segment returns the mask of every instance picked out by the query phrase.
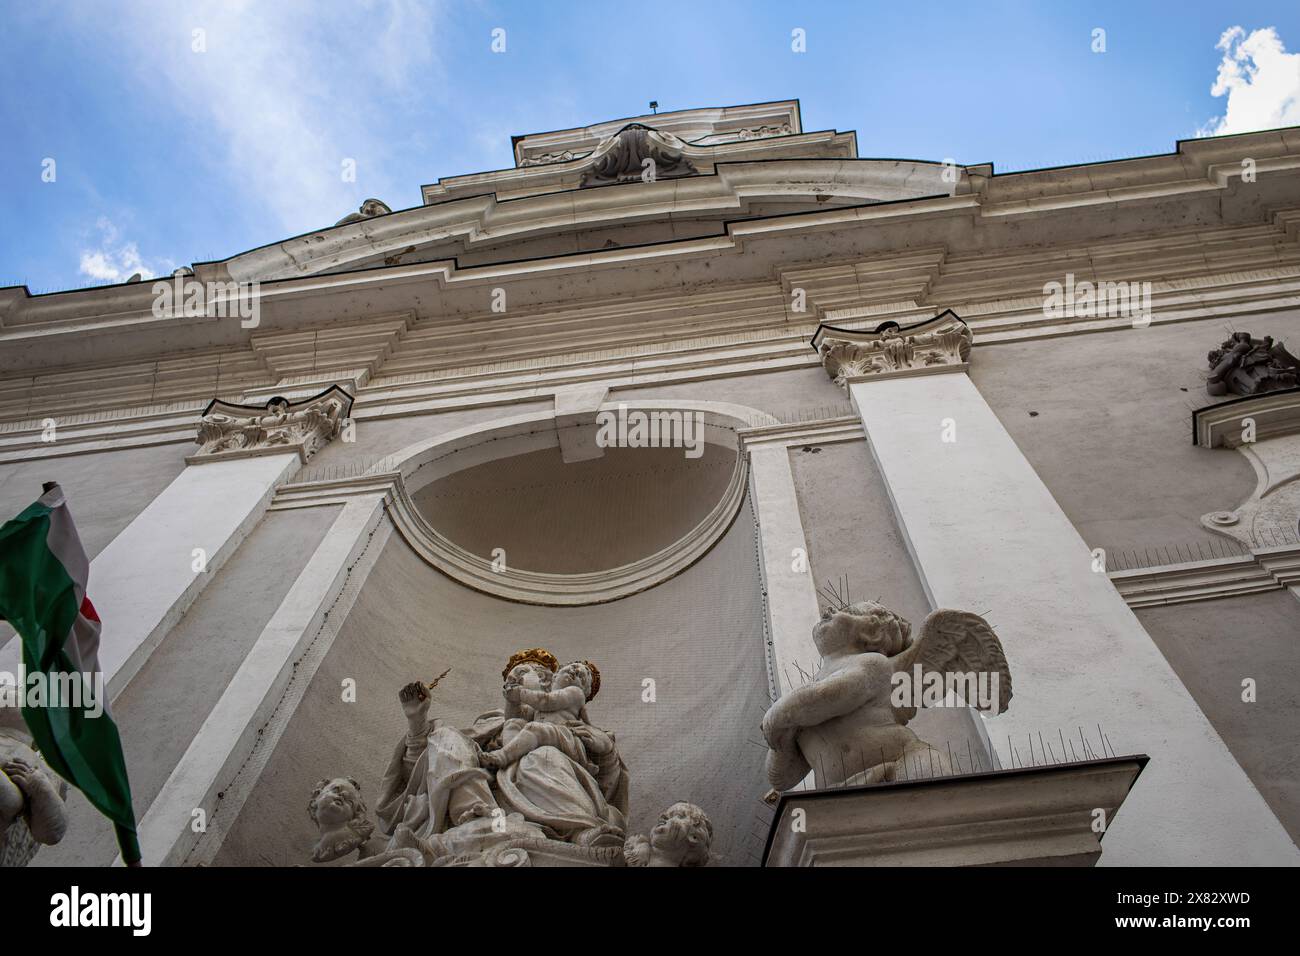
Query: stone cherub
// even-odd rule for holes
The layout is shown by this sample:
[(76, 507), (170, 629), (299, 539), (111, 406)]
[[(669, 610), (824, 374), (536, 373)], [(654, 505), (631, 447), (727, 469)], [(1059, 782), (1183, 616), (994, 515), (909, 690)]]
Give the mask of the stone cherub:
[(648, 836), (634, 835), (628, 838), (624, 846), (625, 861), (629, 867), (692, 867), (705, 866), (709, 862), (713, 830), (707, 815), (699, 806), (688, 802), (676, 802), (663, 812)]
[(359, 785), (356, 780), (346, 777), (319, 780), (310, 796), (308, 812), (321, 834), (312, 854), (312, 860), (317, 863), (333, 861), (357, 850), (359, 860), (373, 855), (380, 848), (372, 844), (374, 825), (369, 818)]
[(66, 815), (64, 804), (67, 788), (66, 784), (45, 769), (39, 756), (24, 739), (12, 731), (0, 727), (0, 867), (24, 867), (35, 855), (40, 845), (57, 844), (66, 832)]
[(938, 674), (944, 680), (956, 673), (988, 675), (994, 700), (966, 700), (970, 705), (1002, 713), (1011, 698), (1011, 678), (1000, 642), (984, 618), (972, 613), (945, 609), (935, 610), (925, 620), (914, 643), (909, 623), (874, 601), (828, 607), (811, 635), (824, 660), (814, 680), (781, 696), (766, 713), (760, 727), (770, 749), (767, 758), (768, 779), (775, 792), (790, 789), (815, 768), (819, 787), (867, 784), (895, 780), (914, 757), (935, 773), (953, 772), (947, 757), (917, 737), (905, 724), (915, 716), (921, 688), (915, 688), (907, 706), (896, 706), (894, 690), (917, 675)]

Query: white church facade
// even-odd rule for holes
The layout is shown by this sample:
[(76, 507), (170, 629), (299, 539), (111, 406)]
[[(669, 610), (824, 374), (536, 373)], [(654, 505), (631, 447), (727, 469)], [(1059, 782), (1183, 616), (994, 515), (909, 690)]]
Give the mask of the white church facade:
[[(103, 622), (99, 662), (125, 751), (145, 864), (180, 866), (401, 865), (1293, 865), (1300, 862), (1300, 363), (1300, 220), (1300, 129), (1181, 141), (1166, 155), (1001, 175), (990, 166), (860, 157), (854, 132), (804, 130), (797, 100), (642, 116), (513, 138), (515, 167), (438, 180), (407, 210), (371, 200), (336, 225), (153, 280), (42, 295), (0, 288), (0, 519), (10, 519), (58, 481), (91, 559), (88, 591)], [(61, 840), (38, 850), (28, 865), (113, 865), (113, 828), (73, 790)], [(0, 672), (20, 672), (20, 640), (0, 624)]]

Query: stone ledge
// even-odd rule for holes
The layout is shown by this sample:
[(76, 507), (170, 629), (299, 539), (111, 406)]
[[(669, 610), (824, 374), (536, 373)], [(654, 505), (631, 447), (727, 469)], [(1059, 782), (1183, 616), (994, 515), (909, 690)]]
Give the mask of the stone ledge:
[[(816, 866), (987, 866), (991, 865), (1094, 866), (1102, 851), (1101, 836), (1092, 830), (1095, 809), (1103, 809), (1108, 826), (1149, 759), (1145, 754), (1086, 761), (826, 790), (787, 792), (780, 797), (763, 858), (765, 867)], [(804, 810), (802, 832), (796, 832), (795, 810)]]

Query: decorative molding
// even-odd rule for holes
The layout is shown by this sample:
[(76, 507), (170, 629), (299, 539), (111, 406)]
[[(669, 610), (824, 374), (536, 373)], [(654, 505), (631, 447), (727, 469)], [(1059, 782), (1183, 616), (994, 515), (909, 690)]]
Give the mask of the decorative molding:
[(237, 457), (247, 457), (296, 451), (304, 463), (321, 447), (340, 433), (353, 403), (352, 396), (336, 385), (307, 400), (293, 403), (279, 396), (273, 397), (262, 407), (235, 404), (213, 399), (202, 415), (195, 441), (201, 449), (185, 459), (191, 465)]
[(588, 159), (591, 165), (583, 174), (579, 186), (588, 187), (618, 183), (641, 182), (649, 170), (651, 178), (643, 181), (654, 181), (698, 174), (698, 169), (684, 153), (688, 145), (670, 133), (665, 133), (641, 124), (630, 124), (601, 144)]
[(744, 450), (748, 452), (754, 449), (773, 446), (820, 445), (865, 440), (865, 434), (860, 417), (854, 415), (830, 419), (820, 419), (801, 422), (759, 426), (741, 429), (737, 432)]
[(960, 317), (948, 309), (933, 319), (907, 326), (890, 321), (882, 323), (870, 332), (820, 325), (811, 340), (827, 372), (837, 385), (846, 386), (853, 382), (941, 371), (956, 371), (967, 369), (972, 340), (970, 329)]
[(1216, 599), (1293, 587), (1300, 582), (1300, 544), (1255, 549), (1252, 554), (1108, 573), (1109, 578), (1129, 606), (1134, 609)]
[(342, 479), (293, 483), (280, 487), (270, 510), (335, 505), (355, 497), (383, 494), (388, 515), (397, 531), (425, 562), (469, 588), (514, 602), (552, 606), (574, 606), (609, 602), (643, 591), (677, 575), (706, 554), (732, 524), (744, 500), (748, 484), (748, 463), (736, 436), (739, 428), (775, 423), (772, 417), (742, 406), (708, 402), (692, 403), (649, 400), (603, 404), (602, 410), (617, 411), (621, 403), (629, 409), (701, 412), (709, 442), (736, 448), (735, 465), (724, 492), (709, 513), (688, 533), (664, 549), (621, 567), (580, 574), (557, 574), (495, 567), (489, 559), (468, 552), (435, 529), (414, 504), (410, 494), (437, 478), (483, 462), (558, 444), (554, 411), (522, 415), (467, 427), (410, 446), (380, 460), (364, 474)]
[(1211, 531), (1234, 539), (1251, 549), (1282, 546), (1300, 543), (1300, 430), (1282, 434), (1276, 427), (1272, 436), (1262, 440), (1236, 443), (1235, 449), (1247, 458), (1256, 474), (1256, 486), (1250, 498), (1233, 510), (1220, 510), (1202, 516), (1202, 524)]
[(1193, 444), (1209, 448), (1223, 447), (1234, 448), (1242, 445), (1248, 419), (1254, 422), (1254, 438), (1256, 442), (1276, 437), (1300, 432), (1300, 386), (1227, 401), (1196, 409), (1193, 413)]
[[(617, 296), (607, 301), (555, 303), (513, 310), (508, 319), (483, 315), (470, 324), (451, 316), (444, 322), (396, 312), (304, 330), (255, 331), (260, 349), (208, 349), (126, 364), (71, 365), (37, 374), (0, 374), (0, 461), (26, 460), (188, 440), (184, 421), (152, 435), (158, 408), (200, 407), (190, 396), (227, 395), (249, 405), (278, 393), (293, 398), (330, 380), (347, 380), (346, 369), (365, 370), (367, 384), (358, 388), (355, 418), (368, 420), (545, 399), (557, 387), (595, 381), (615, 389), (810, 367), (818, 358), (805, 345), (820, 316), (840, 327), (872, 329), (888, 318), (905, 325), (934, 314), (923, 302), (942, 299), (955, 304), (982, 347), (1083, 333), (1132, 330), (1127, 319), (1063, 320), (1043, 317), (1041, 297), (1025, 296), (1032, 284), (1040, 288), (1049, 263), (1041, 249), (949, 257), (935, 250), (816, 267), (781, 269), (781, 282), (744, 282), (685, 293)], [(1222, 319), (1289, 308), (1300, 295), (1300, 249), (1286, 234), (1300, 219), (1280, 210), (1271, 225), (1186, 229), (1161, 236), (1052, 247), (1051, 254), (1082, 277), (1104, 258), (1121, 277), (1140, 267), (1154, 279), (1152, 325)], [(803, 316), (790, 310), (790, 287), (804, 288), (809, 308)], [(1224, 268), (1250, 260), (1280, 263), (1267, 268), (1234, 273)], [(42, 440), (47, 417), (58, 422), (60, 441)], [(321, 294), (339, 277), (325, 276), (314, 283)], [(409, 331), (388, 327), (389, 319), (406, 321)], [(369, 338), (368, 321), (386, 327)], [(485, 341), (480, 328), (497, 330)]]

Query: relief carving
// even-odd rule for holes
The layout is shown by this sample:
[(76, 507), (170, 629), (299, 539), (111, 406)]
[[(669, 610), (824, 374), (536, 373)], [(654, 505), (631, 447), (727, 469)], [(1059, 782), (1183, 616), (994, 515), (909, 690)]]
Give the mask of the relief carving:
[(310, 399), (293, 403), (279, 396), (271, 398), (264, 407), (238, 405), (217, 400), (211, 402), (201, 419), (195, 441), (201, 447), (187, 461), (194, 463), (221, 458), (297, 450), (304, 461), (340, 433), (352, 403), (352, 397), (335, 386)]
[(1286, 350), (1281, 342), (1276, 342), (1269, 336), (1256, 340), (1249, 332), (1234, 332), (1220, 347), (1208, 353), (1210, 373), (1207, 379), (1207, 392), (1214, 397), (1230, 394), (1247, 396), (1293, 387), (1300, 383), (1300, 362)]
[(600, 146), (592, 155), (596, 158), (592, 166), (584, 173), (580, 183), (582, 187), (642, 181), (649, 170), (655, 180), (697, 174), (697, 169), (680, 149), (686, 145), (677, 137), (634, 123), (620, 131)]
[(824, 367), (833, 380), (841, 387), (856, 378), (910, 373), (935, 367), (964, 365), (969, 359), (972, 337), (969, 327), (950, 311), (933, 320), (905, 328), (888, 322), (869, 333), (824, 326), (819, 328), (814, 340)]

